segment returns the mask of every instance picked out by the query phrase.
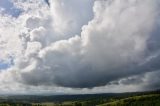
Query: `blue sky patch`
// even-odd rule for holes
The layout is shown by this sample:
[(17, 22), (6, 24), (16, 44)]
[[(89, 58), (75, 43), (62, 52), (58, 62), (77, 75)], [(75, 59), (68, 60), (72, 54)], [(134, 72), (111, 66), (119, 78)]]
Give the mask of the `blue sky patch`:
[(4, 14), (6, 14), (10, 15), (14, 17), (18, 17), (22, 11), (22, 10), (19, 9), (15, 7), (11, 1), (12, 0), (0, 0), (0, 8), (3, 8), (4, 10)]
[(7, 62), (3, 60), (0, 60), (0, 70), (7, 69), (14, 65), (14, 62), (13, 57), (9, 57), (9, 60)]

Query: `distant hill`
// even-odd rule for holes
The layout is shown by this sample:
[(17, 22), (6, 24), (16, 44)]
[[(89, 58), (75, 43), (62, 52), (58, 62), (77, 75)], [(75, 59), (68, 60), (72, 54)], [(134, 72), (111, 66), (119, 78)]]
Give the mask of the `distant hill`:
[(44, 95), (46, 96), (40, 95), (20, 95), (4, 96), (0, 97), (6, 100), (11, 100), (22, 101), (37, 102), (46, 102), (44, 101), (51, 102), (58, 102), (69, 101), (84, 100), (92, 99), (103, 98), (113, 98), (111, 97), (118, 98), (123, 98), (128, 97), (141, 95), (152, 94), (160, 94), (160, 90), (154, 90), (156, 91), (151, 91), (139, 92), (135, 92), (119, 93), (110, 93), (94, 94), (84, 94), (68, 95), (50, 95), (48, 96)]
[[(139, 92), (121, 93), (112, 93), (94, 94), (88, 94), (70, 95), (52, 95), (48, 96), (38, 95), (19, 95), (5, 96), (1, 96), (0, 99), (0, 106), (160, 106), (160, 90), (156, 90), (154, 91)], [(48, 105), (49, 104), (51, 105)], [(144, 104), (146, 105), (143, 105)]]

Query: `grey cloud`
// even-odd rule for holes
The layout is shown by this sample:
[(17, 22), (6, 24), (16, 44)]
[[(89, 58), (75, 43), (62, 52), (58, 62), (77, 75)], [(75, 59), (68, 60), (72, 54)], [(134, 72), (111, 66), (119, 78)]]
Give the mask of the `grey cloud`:
[(160, 89), (160, 83), (159, 85), (160, 77), (160, 71), (158, 70), (159, 71), (147, 72), (147, 73), (134, 76), (129, 77), (127, 78), (121, 79), (121, 80), (117, 82), (117, 84), (121, 84), (125, 86), (126, 85), (133, 85), (139, 87), (139, 90), (153, 90)]
[(50, 5), (50, 4), (49, 0), (45, 0), (45, 2), (46, 2), (49, 7)]
[[(16, 2), (18, 6), (24, 7), (25, 12), (16, 19), (15, 22), (9, 21), (17, 29), (17, 33), (13, 33), (15, 41), (20, 42), (13, 48), (20, 52), (11, 52), (14, 57), (14, 66), (7, 71), (0, 74), (2, 80), (0, 84), (5, 81), (17, 83), (25, 87), (40, 87), (44, 86), (55, 87), (63, 87), (64, 89), (75, 88), (82, 88), (96, 89), (98, 87), (106, 86), (109, 90), (111, 86), (119, 87), (123, 88), (123, 84), (127, 90), (128, 86), (132, 85), (133, 89), (140, 88), (144, 89), (143, 87), (148, 85), (152, 88), (158, 88), (158, 75), (147, 75), (146, 73), (153, 73), (160, 68), (159, 39), (159, 30), (160, 25), (159, 16), (159, 7), (160, 5), (158, 0), (143, 0), (139, 1), (135, 0), (96, 0), (98, 1), (90, 0), (89, 1), (83, 0), (79, 1), (71, 0), (50, 0), (50, 8), (39, 1), (29, 2)], [(4, 39), (8, 39), (5, 35), (9, 35), (4, 31), (0, 32)], [(149, 84), (151, 81), (151, 77), (155, 76), (155, 80), (153, 85)], [(5, 79), (6, 74), (15, 80)], [(11, 47), (12, 43), (10, 45), (6, 45), (6, 48)], [(5, 30), (6, 26), (0, 24)], [(10, 33), (14, 32), (11, 27)]]
[(143, 74), (147, 72), (152, 71), (159, 68), (159, 58), (153, 58), (145, 63), (143, 63), (148, 56), (144, 53), (149, 49), (145, 49), (148, 47), (147, 42), (148, 38), (153, 35), (149, 33), (151, 33), (155, 27), (154, 23), (156, 23), (158, 19), (157, 16), (157, 11), (153, 8), (155, 1), (150, 1), (146, 0), (145, 2), (141, 1), (137, 2), (133, 1), (123, 2), (113, 1), (109, 3), (108, 1), (96, 1), (94, 7), (94, 11), (95, 17), (88, 25), (84, 26), (82, 32), (81, 37), (74, 37), (67, 40), (60, 41), (53, 44), (45, 48), (40, 51), (39, 56), (41, 59), (31, 71), (27, 72), (22, 72), (21, 76), (22, 78), (22, 82), (33, 85), (54, 85), (66, 87), (77, 88), (92, 88), (98, 86), (103, 86), (115, 80), (139, 74)]

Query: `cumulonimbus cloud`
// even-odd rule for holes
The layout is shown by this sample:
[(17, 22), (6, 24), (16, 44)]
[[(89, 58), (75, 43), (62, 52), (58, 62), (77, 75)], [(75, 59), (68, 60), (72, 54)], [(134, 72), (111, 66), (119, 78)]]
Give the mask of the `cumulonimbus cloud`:
[[(134, 0), (101, 0), (96, 1), (92, 0), (83, 0), (79, 1), (71, 0), (67, 1), (63, 0), (50, 0), (50, 6), (46, 5), (43, 1), (31, 2), (22, 2), (14, 0), (14, 4), (25, 11), (17, 19), (6, 16), (0, 16), (4, 19), (0, 23), (1, 28), (0, 33), (2, 40), (0, 44), (1, 50), (4, 52), (2, 56), (3, 60), (11, 56), (15, 63), (6, 71), (1, 72), (0, 76), (3, 76), (7, 75), (15, 82), (27, 85), (38, 86), (56, 86), (74, 88), (90, 88), (104, 86), (110, 84), (114, 81), (140, 74), (144, 74), (148, 72), (159, 70), (159, 44), (158, 40), (159, 30), (159, 5), (160, 5), (158, 0), (140, 0), (142, 1)], [(2, 82), (7, 79), (3, 77)], [(8, 31), (5, 31), (7, 27)]]

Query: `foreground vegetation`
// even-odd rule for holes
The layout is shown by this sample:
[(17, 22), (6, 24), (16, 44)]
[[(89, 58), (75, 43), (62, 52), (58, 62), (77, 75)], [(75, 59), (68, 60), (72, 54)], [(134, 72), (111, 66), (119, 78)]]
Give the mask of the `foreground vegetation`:
[(110, 102), (100, 105), (97, 106), (160, 106), (160, 94), (152, 94), (150, 95), (146, 95), (138, 96), (130, 97), (118, 100), (114, 100), (111, 102)]
[(2, 96), (0, 99), (0, 106), (160, 106), (160, 92), (158, 91), (154, 92), (149, 92), (133, 93), (129, 93), (111, 94), (99, 94), (81, 95), (67, 95), (41, 96)]

